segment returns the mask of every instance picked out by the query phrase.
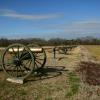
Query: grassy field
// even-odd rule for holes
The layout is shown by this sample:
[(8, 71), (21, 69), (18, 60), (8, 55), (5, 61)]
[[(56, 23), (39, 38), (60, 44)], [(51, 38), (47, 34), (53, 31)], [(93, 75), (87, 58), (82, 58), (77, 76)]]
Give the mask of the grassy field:
[(85, 47), (88, 49), (92, 56), (99, 60), (100, 60), (100, 46), (98, 45), (86, 45)]
[(77, 96), (77, 94), (79, 91), (80, 84), (80, 80), (79, 77), (75, 71), (73, 71), (76, 64), (76, 62), (79, 58), (78, 57), (78, 50), (76, 49), (72, 51), (67, 55), (61, 54), (57, 54), (57, 59), (55, 59), (53, 58), (53, 54), (49, 52), (46, 52), (47, 56), (47, 62), (45, 66), (45, 70), (46, 70), (45, 74), (42, 76), (41, 77), (32, 75), (27, 79), (26, 80), (25, 84), (22, 85), (8, 82), (6, 80), (6, 76), (3, 71), (0, 71), (0, 100), (73, 100), (73, 98)]
[[(87, 56), (89, 55), (86, 54), (90, 53), (98, 59), (100, 59), (99, 54), (100, 56), (100, 47), (98, 46), (94, 46), (88, 45), (90, 46), (84, 46), (87, 48), (85, 48), (82, 46), (80, 46), (71, 51), (69, 51), (67, 55), (62, 54), (58, 54), (56, 55), (56, 59), (53, 58), (53, 54), (48, 50), (47, 52), (46, 50), (47, 57), (47, 61), (44, 69), (45, 69), (44, 75), (40, 76), (34, 76), (33, 74), (29, 77), (27, 78), (25, 83), (22, 85), (6, 81), (6, 76), (3, 71), (0, 71), (0, 100), (100, 100), (100, 86), (96, 86), (96, 87), (92, 85), (91, 86), (87, 84), (85, 80), (81, 80), (85, 77), (80, 76), (83, 75), (81, 74), (76, 70), (79, 65), (81, 60), (88, 58)], [(85, 55), (85, 57), (83, 56), (80, 55)], [(89, 58), (89, 60), (91, 60), (90, 57)], [(85, 74), (83, 72), (84, 76)], [(94, 70), (93, 72), (95, 73)]]
[[(13, 100), (69, 100), (69, 98), (73, 98), (75, 94), (77, 94), (79, 90), (79, 79), (76, 75), (76, 74), (71, 72), (71, 73), (67, 74), (69, 75), (65, 77), (66, 78), (60, 80), (58, 79), (53, 80), (49, 82), (49, 80), (45, 82), (41, 80), (35, 81), (31, 81), (22, 85), (15, 84), (7, 82), (6, 81), (6, 80), (1, 81), (0, 84), (0, 100), (8, 100), (6, 99)], [(59, 77), (62, 78), (63, 78), (63, 76)], [(67, 84), (70, 82), (70, 85)], [(69, 80), (68, 78), (69, 76)]]
[[(88, 52), (98, 59), (100, 59), (100, 46), (94, 45), (90, 45), (88, 46), (84, 46), (87, 48), (85, 52), (85, 50), (84, 47), (79, 47), (71, 51), (69, 51), (67, 55), (61, 54), (57, 54), (56, 57), (58, 58), (54, 59), (53, 56), (53, 55), (51, 51), (50, 50), (46, 50), (47, 58), (47, 62), (45, 66), (45, 72), (43, 76), (36, 76), (32, 75), (26, 80), (25, 84), (22, 85), (8, 82), (6, 80), (6, 76), (4, 72), (2, 71), (0, 71), (0, 100), (100, 100), (100, 96), (97, 96), (97, 93), (96, 95), (96, 99), (91, 98), (91, 97), (95, 97), (95, 94), (97, 90), (97, 87), (93, 92), (91, 86), (86, 85), (88, 84), (83, 84), (79, 73), (78, 73), (74, 70), (77, 68), (81, 58), (82, 59), (80, 55), (81, 53), (85, 53), (85, 56), (87, 56), (86, 52), (90, 51)], [(91, 90), (93, 93), (94, 94), (90, 97), (89, 97)], [(0, 56), (1, 54), (2, 56), (2, 52), (0, 52)], [(90, 56), (89, 59), (90, 61)], [(98, 88), (99, 90), (99, 85)], [(1, 60), (1, 56), (0, 57)], [(88, 51), (87, 50), (88, 48)]]

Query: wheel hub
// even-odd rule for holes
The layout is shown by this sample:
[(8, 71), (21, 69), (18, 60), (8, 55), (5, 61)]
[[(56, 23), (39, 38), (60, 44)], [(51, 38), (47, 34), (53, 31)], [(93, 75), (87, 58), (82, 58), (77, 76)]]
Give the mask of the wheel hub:
[(16, 66), (20, 66), (21, 65), (21, 61), (17, 58), (13, 60), (13, 62)]

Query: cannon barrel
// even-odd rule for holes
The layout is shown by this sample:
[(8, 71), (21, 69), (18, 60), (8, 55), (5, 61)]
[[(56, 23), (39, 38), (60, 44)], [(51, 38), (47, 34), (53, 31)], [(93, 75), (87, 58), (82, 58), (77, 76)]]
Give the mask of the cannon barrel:
[[(24, 48), (19, 48), (13, 47), (15, 48), (10, 48), (9, 51), (10, 53), (14, 53), (23, 52), (20, 56), (20, 59), (23, 60), (31, 59), (31, 57), (28, 51), (24, 51)], [(42, 53), (43, 52), (43, 48), (35, 47), (30, 47), (29, 50), (30, 48), (31, 52), (36, 53)]]
[[(43, 50), (43, 48), (39, 48), (35, 47), (36, 48), (28, 48), (34, 53), (41, 53)], [(20, 49), (16, 48), (10, 48), (9, 51), (10, 52), (12, 53), (14, 50), (14, 53), (19, 52), (21, 52), (25, 49), (23, 48), (18, 48)]]

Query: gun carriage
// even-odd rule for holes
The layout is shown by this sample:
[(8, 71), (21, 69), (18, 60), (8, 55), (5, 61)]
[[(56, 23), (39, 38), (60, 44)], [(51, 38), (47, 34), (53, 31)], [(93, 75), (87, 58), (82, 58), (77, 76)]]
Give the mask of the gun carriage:
[(20, 78), (24, 79), (27, 78), (30, 74), (35, 72), (39, 70), (44, 67), (44, 66), (46, 62), (46, 54), (43, 48), (37, 45), (31, 44), (30, 44), (27, 46), (20, 44), (13, 44), (9, 46), (5, 49), (5, 50), (2, 57), (2, 66), (4, 71), (9, 77)]

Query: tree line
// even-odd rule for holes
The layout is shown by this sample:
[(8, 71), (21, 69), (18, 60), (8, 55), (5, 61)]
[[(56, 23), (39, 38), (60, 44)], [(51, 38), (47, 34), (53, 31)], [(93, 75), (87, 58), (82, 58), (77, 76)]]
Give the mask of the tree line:
[(100, 39), (88, 37), (83, 38), (73, 39), (68, 40), (68, 39), (54, 38), (47, 40), (39, 38), (35, 38), (23, 39), (13, 39), (1, 38), (0, 41), (0, 47), (5, 47), (11, 44), (16, 43), (20, 43), (26, 45), (33, 43), (36, 44), (43, 46), (50, 46), (54, 45), (52, 46), (63, 45), (100, 45)]

